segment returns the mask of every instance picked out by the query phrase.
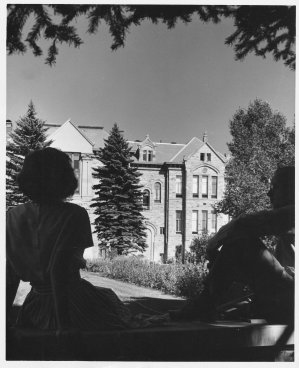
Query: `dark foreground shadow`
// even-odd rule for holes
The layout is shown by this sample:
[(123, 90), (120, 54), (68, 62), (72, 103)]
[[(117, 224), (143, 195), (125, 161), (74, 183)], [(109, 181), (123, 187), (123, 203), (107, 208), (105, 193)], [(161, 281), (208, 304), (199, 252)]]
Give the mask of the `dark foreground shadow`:
[[(6, 359), (11, 361), (30, 360), (46, 361), (50, 360), (57, 361), (211, 361), (215, 362), (232, 361), (276, 361), (282, 351), (285, 360), (294, 361), (294, 342), (282, 338), (287, 331), (286, 326), (278, 325), (223, 324), (217, 325), (193, 321), (184, 323), (173, 323), (144, 329), (108, 331), (80, 331), (58, 337), (54, 331), (47, 332), (31, 330), (8, 328), (6, 344)], [(184, 300), (147, 298), (136, 298), (127, 304), (132, 312), (150, 314), (164, 313), (169, 309), (179, 308), (184, 304)], [(19, 308), (15, 307), (13, 313), (17, 314)]]

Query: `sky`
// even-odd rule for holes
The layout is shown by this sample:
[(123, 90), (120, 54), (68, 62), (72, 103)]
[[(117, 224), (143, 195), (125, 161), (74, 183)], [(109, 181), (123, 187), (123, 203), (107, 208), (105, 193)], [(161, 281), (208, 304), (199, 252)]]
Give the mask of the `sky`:
[(225, 20), (217, 25), (211, 23), (205, 24), (198, 20), (188, 24), (178, 23), (174, 29), (168, 30), (164, 24), (154, 25), (146, 21), (140, 26), (131, 28), (124, 47), (111, 52), (112, 39), (105, 24), (101, 25), (97, 34), (93, 35), (86, 34), (86, 22), (81, 18), (76, 24), (85, 43), (78, 49), (64, 45), (60, 46), (56, 65), (52, 67), (44, 64), (44, 57), (34, 57), (30, 50), (24, 55), (7, 56), (6, 118), (14, 121), (25, 114), (30, 100), (34, 103), (39, 118), (51, 124), (61, 124), (70, 118), (75, 124), (103, 126), (109, 133), (115, 121), (124, 132), (125, 138), (131, 140), (137, 139), (143, 140), (147, 133), (153, 141), (185, 143), (195, 136), (201, 139), (205, 130), (208, 134), (208, 139), (214, 148), (223, 153), (228, 153), (227, 142), (231, 141), (229, 122), (238, 108), (246, 108), (256, 97), (268, 102), (274, 110), (280, 111), (287, 119), (288, 125), (293, 125), (295, 109), (295, 73), (285, 66), (282, 61), (275, 62), (270, 54), (266, 59), (250, 55), (242, 62), (234, 60), (234, 48), (224, 45), (225, 40), (234, 30), (232, 20)]

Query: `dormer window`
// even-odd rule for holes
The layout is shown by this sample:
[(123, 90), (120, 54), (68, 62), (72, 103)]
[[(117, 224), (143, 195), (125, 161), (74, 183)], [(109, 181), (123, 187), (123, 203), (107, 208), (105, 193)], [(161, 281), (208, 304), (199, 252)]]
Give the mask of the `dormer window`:
[(139, 161), (147, 162), (151, 162), (155, 161), (155, 157), (156, 151), (155, 153), (156, 145), (155, 143), (150, 140), (149, 135), (147, 135), (144, 141), (140, 142), (140, 144), (138, 144), (139, 155), (138, 158)]
[(153, 161), (153, 151), (151, 150), (143, 150), (143, 161), (149, 162)]

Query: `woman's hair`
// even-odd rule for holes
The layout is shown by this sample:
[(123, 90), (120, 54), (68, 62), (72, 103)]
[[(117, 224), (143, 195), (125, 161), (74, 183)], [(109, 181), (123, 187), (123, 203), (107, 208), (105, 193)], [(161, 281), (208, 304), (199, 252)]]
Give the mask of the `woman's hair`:
[(43, 149), (32, 152), (26, 157), (21, 171), (17, 178), (17, 180), (20, 190), (33, 201), (39, 203), (46, 203), (63, 200), (73, 195), (77, 187), (77, 180), (74, 173), (69, 156), (62, 151), (48, 147)]

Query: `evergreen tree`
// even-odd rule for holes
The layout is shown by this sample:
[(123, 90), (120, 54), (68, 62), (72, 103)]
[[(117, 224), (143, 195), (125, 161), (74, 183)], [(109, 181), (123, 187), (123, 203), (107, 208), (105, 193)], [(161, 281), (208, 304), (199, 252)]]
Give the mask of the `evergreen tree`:
[[(234, 47), (236, 60), (241, 60), (252, 52), (261, 57), (272, 54), (275, 60), (283, 60), (291, 69), (295, 69), (296, 6), (228, 5), (114, 5), (106, 5), (34, 4), (7, 4), (7, 49), (9, 54), (26, 52), (28, 46), (33, 52), (35, 56), (39, 56), (43, 53), (38, 41), (43, 38), (50, 42), (46, 63), (50, 65), (55, 64), (58, 53), (57, 43), (66, 43), (77, 48), (83, 43), (74, 24), (81, 16), (88, 20), (87, 32), (93, 34), (97, 32), (100, 24), (106, 23), (113, 40), (111, 48), (114, 50), (125, 45), (125, 41), (131, 27), (135, 27), (146, 21), (151, 21), (154, 25), (161, 21), (170, 29), (174, 28), (179, 21), (187, 24), (198, 19), (204, 22), (218, 23), (224, 18), (233, 18), (235, 30), (231, 35), (227, 37), (225, 43)], [(27, 31), (25, 25), (29, 18), (31, 23)]]
[(248, 109), (239, 109), (234, 116), (230, 124), (230, 129), (232, 137), (232, 142), (228, 144), (232, 157), (227, 166), (225, 175), (226, 187), (223, 200), (217, 203), (216, 208), (216, 212), (228, 214), (233, 217), (248, 213), (265, 209), (270, 207), (270, 202), (267, 193), (269, 189), (270, 180), (278, 167), (291, 165), (295, 165), (295, 133), (294, 128), (287, 127), (285, 117), (278, 112), (273, 112), (269, 104), (258, 99), (249, 105)]
[(105, 142), (105, 146), (99, 150), (98, 159), (104, 164), (94, 169), (93, 176), (98, 179), (98, 184), (94, 185), (95, 197), (92, 201), (91, 207), (95, 207), (95, 226), (100, 248), (110, 250), (111, 254), (126, 254), (136, 251), (144, 251), (146, 247), (145, 234), (144, 218), (141, 213), (142, 209), (142, 193), (140, 189), (139, 180), (140, 173), (131, 164), (133, 161), (128, 143), (123, 137), (116, 123), (112, 129), (108, 138)]
[(24, 203), (29, 200), (19, 191), (16, 181), (16, 178), (23, 165), (24, 159), (29, 152), (40, 149), (47, 146), (52, 143), (50, 141), (46, 142), (46, 134), (47, 128), (44, 127), (44, 121), (37, 118), (35, 108), (31, 100), (28, 106), (27, 113), (16, 122), (16, 127), (10, 134), (7, 141), (6, 160), (6, 205), (7, 209), (22, 203)]

